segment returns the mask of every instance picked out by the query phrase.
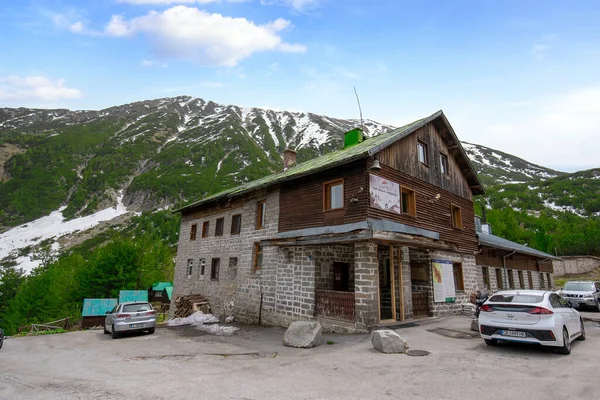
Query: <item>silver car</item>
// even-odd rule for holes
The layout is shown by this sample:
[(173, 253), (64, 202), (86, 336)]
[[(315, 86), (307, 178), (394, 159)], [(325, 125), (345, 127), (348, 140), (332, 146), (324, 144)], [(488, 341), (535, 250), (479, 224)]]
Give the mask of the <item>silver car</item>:
[(558, 294), (570, 302), (575, 307), (585, 306), (594, 308), (596, 311), (600, 311), (600, 282), (588, 281), (567, 281)]
[(151, 304), (147, 302), (125, 302), (116, 305), (111, 311), (107, 312), (104, 329), (105, 334), (111, 333), (113, 339), (117, 338), (121, 334), (127, 332), (146, 331), (150, 334), (155, 333), (156, 321), (156, 314)]

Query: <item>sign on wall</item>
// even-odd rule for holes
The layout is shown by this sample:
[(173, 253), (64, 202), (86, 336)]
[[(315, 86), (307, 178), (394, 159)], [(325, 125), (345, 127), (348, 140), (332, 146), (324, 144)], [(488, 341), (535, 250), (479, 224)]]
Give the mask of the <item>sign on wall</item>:
[(451, 261), (441, 260), (432, 260), (433, 289), (434, 293), (434, 302), (454, 302), (456, 298), (453, 269), (453, 265)]
[(400, 202), (400, 187), (398, 183), (385, 179), (376, 175), (370, 174), (370, 203), (371, 207), (379, 208), (383, 210), (400, 214), (401, 213)]

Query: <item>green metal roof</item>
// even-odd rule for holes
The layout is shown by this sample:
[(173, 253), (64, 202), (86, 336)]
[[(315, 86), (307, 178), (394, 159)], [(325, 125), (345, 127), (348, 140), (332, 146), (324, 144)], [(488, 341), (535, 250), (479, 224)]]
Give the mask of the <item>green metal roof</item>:
[[(442, 117), (445, 123), (449, 125), (442, 111), (438, 111), (430, 116), (393, 130), (367, 139), (353, 146), (329, 153), (297, 165), (285, 171), (269, 175), (259, 179), (218, 193), (172, 211), (177, 212), (223, 198), (236, 196), (286, 181), (298, 178), (354, 161), (368, 156), (372, 156), (395, 142), (409, 135), (435, 119)], [(461, 153), (474, 171), (462, 146), (460, 146)], [(454, 131), (450, 130), (455, 138)]]
[(173, 287), (171, 286), (167, 287), (166, 286), (165, 290), (167, 294), (168, 299), (171, 300), (172, 298)]
[(169, 287), (173, 287), (172, 282), (156, 282), (158, 283), (154, 283), (151, 290), (154, 291), (161, 291), (166, 288)]
[(82, 312), (82, 317), (101, 316), (105, 315), (107, 311), (111, 311), (117, 303), (117, 299), (84, 299), (83, 307)]
[(148, 290), (121, 290), (119, 294), (119, 303), (130, 302), (136, 302), (140, 301), (147, 302), (148, 300)]

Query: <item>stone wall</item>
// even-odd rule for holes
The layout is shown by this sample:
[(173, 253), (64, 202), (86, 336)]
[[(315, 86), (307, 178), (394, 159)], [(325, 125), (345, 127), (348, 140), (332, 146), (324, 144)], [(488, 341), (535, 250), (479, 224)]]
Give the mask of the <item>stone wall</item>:
[(584, 274), (593, 270), (600, 267), (600, 257), (588, 256), (566, 256), (568, 257), (563, 257), (562, 266), (560, 266), (560, 262), (553, 261), (554, 271), (554, 275), (557, 276)]

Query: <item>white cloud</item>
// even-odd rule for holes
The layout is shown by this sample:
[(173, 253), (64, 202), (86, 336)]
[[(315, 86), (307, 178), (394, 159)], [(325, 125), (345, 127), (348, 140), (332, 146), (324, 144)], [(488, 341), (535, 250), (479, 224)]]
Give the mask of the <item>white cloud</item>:
[(166, 63), (161, 62), (154, 60), (149, 60), (143, 59), (140, 65), (143, 67), (159, 67), (164, 68), (168, 66)]
[(82, 92), (77, 89), (71, 88), (64, 86), (64, 79), (52, 80), (44, 76), (32, 76), (22, 77), (14, 76), (0, 77), (0, 100), (7, 101), (52, 101), (78, 98), (82, 97)]
[(289, 7), (298, 12), (303, 12), (311, 10), (317, 8), (322, 1), (323, 0), (261, 0), (261, 4), (266, 5), (281, 4)]
[[(234, 66), (240, 61), (257, 52), (266, 51), (273, 51), (301, 53), (307, 50), (303, 45), (285, 43), (279, 35), (280, 32), (290, 27), (290, 22), (281, 18), (263, 25), (258, 25), (244, 18), (234, 18), (206, 12), (193, 7), (175, 6), (162, 12), (150, 11), (145, 15), (127, 20), (122, 15), (114, 15), (104, 29), (103, 34), (118, 37), (125, 37), (141, 34), (147, 35), (158, 58), (173, 58), (190, 60), (205, 65)], [(77, 33), (96, 34), (85, 30), (85, 26), (76, 24), (71, 25), (71, 30)]]
[[(146, 4), (155, 5), (160, 5), (183, 4), (206, 4), (218, 2), (222, 0), (118, 0), (119, 3), (127, 3), (137, 5), (148, 5)], [(225, 0), (228, 2), (243, 2), (248, 0)]]
[(505, 104), (473, 104), (448, 107), (449, 117), (460, 139), (498, 149), (541, 165), (571, 171), (599, 166), (597, 151), (600, 140), (600, 86), (596, 85), (557, 95), (539, 98), (532, 98)]

